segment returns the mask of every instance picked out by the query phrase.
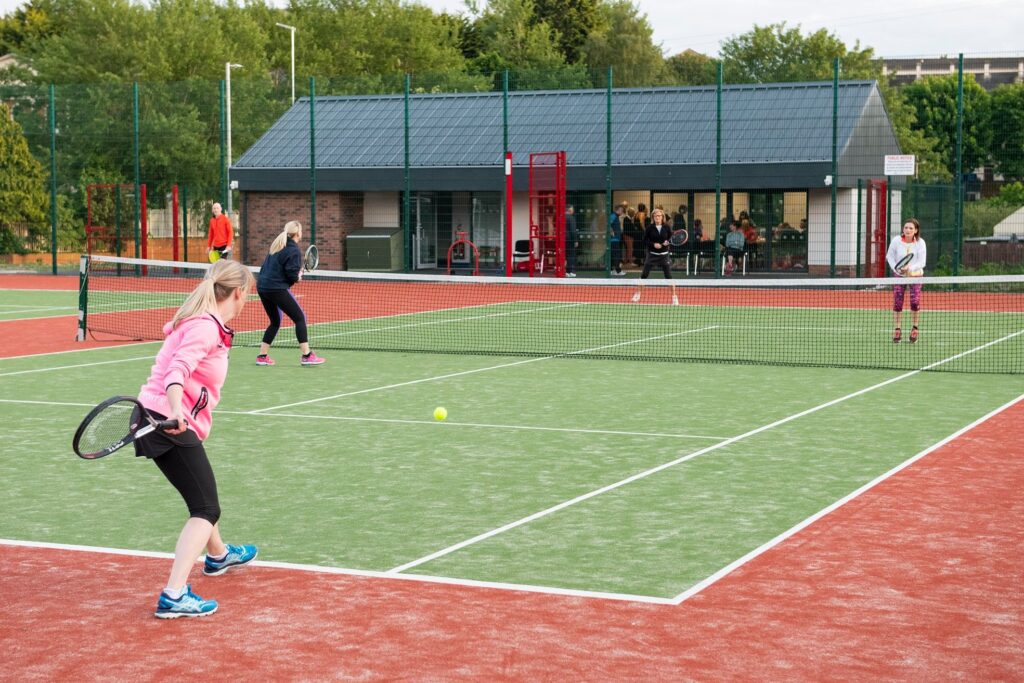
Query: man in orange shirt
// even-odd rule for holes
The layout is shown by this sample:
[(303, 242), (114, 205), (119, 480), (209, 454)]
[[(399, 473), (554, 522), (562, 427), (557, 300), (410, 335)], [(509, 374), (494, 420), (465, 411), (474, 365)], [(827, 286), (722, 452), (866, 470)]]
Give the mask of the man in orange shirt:
[(213, 262), (223, 257), (230, 257), (233, 237), (233, 227), (229, 217), (222, 213), (222, 206), (218, 203), (214, 203), (212, 207), (213, 216), (210, 221), (208, 232), (208, 247), (210, 251), (210, 261)]

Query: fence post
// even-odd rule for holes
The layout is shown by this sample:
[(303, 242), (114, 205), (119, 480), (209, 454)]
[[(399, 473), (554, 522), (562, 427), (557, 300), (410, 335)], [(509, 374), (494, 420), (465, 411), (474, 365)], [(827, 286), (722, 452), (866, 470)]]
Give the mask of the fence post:
[(310, 124), (310, 200), (311, 204), (310, 209), (310, 244), (316, 244), (316, 186), (317, 182), (316, 171), (315, 128), (315, 77), (311, 76), (309, 80)]
[(228, 190), (227, 171), (226, 130), (226, 84), (224, 80), (221, 80), (219, 86), (220, 120), (220, 171), (221, 183), (220, 202), (223, 206), (227, 206), (227, 194)]
[[(610, 226), (611, 217), (614, 213), (613, 200), (612, 155), (612, 122), (613, 110), (612, 106), (613, 94), (613, 68), (609, 66), (607, 72), (606, 97), (606, 198), (605, 205), (606, 211), (605, 234), (605, 270), (606, 276), (610, 277), (612, 264), (611, 243), (612, 236)], [(622, 248), (622, 239), (620, 235), (620, 252)]]
[(183, 243), (183, 261), (188, 262), (188, 248), (189, 234), (188, 209), (187, 186), (181, 186), (181, 193), (182, 219)]
[(57, 234), (58, 206), (57, 189), (56, 140), (55, 107), (55, 85), (49, 84), (49, 97), (48, 118), (50, 137), (50, 211), (51, 235), (52, 274), (56, 275), (58, 267), (57, 256), (58, 243)]
[(513, 187), (512, 168), (512, 153), (509, 149), (508, 134), (509, 127), (508, 119), (509, 72), (507, 68), (503, 73), (503, 138), (505, 185), (504, 209), (505, 223), (504, 237), (505, 249), (505, 274), (507, 278), (513, 276), (513, 253), (512, 220)]
[[(715, 224), (712, 230), (712, 251), (713, 255), (712, 270), (716, 279), (722, 275), (719, 266), (721, 256), (719, 240), (722, 219), (721, 212), (722, 154), (722, 100), (723, 78), (723, 64), (720, 60), (717, 65), (716, 76), (716, 163), (715, 186)], [(698, 265), (699, 263), (699, 250), (698, 252)]]
[(404, 80), (404, 117), (403, 121), (404, 135), (404, 160), (403, 183), (404, 190), (403, 205), (403, 221), (406, 249), (405, 268), (406, 272), (412, 272), (414, 268), (414, 256), (413, 251), (414, 239), (411, 218), (410, 204), (411, 200), (410, 163), (410, 87), (411, 76), (407, 73)]
[(862, 195), (863, 179), (857, 178), (857, 209), (856, 242), (856, 262), (855, 266), (856, 272), (856, 277), (860, 278), (862, 274), (862, 269), (861, 258), (862, 254), (861, 249), (862, 229)]
[(141, 252), (141, 233), (142, 205), (140, 171), (139, 128), (139, 98), (138, 83), (133, 81), (132, 88), (133, 120), (133, 152), (134, 174), (134, 200), (135, 204), (134, 227), (134, 258), (140, 258)]
[(963, 72), (964, 58), (961, 52), (958, 58), (957, 120), (956, 135), (956, 198), (954, 224), (955, 229), (953, 263), (953, 274), (958, 276), (960, 264), (963, 235), (963, 212), (964, 190), (962, 161), (963, 153), (963, 129), (964, 107)]
[(838, 56), (833, 62), (833, 99), (832, 122), (832, 164), (830, 242), (830, 263), (829, 274), (833, 279), (836, 275), (836, 252), (837, 208), (838, 164), (838, 87), (840, 64)]

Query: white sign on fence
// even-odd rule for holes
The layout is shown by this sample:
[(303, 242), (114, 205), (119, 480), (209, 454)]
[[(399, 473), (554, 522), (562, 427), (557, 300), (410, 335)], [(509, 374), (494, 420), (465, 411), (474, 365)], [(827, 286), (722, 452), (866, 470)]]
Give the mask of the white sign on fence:
[(885, 155), (884, 160), (884, 175), (889, 176), (911, 176), (915, 175), (915, 155)]

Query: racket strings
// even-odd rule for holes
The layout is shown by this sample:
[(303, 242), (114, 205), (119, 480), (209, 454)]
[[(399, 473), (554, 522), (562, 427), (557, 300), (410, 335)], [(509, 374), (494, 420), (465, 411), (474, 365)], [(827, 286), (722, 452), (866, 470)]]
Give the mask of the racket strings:
[(132, 415), (136, 405), (131, 402), (110, 404), (91, 419), (83, 431), (79, 440), (79, 449), (84, 452), (99, 452), (121, 441), (131, 433), (133, 424), (137, 419)]

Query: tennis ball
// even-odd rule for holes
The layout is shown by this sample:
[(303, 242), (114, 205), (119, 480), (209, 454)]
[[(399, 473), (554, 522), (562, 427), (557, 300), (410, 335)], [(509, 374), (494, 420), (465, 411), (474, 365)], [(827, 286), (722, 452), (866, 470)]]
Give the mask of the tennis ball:
[(438, 421), (442, 421), (446, 419), (447, 415), (447, 410), (443, 407), (435, 407), (433, 414), (434, 418)]

